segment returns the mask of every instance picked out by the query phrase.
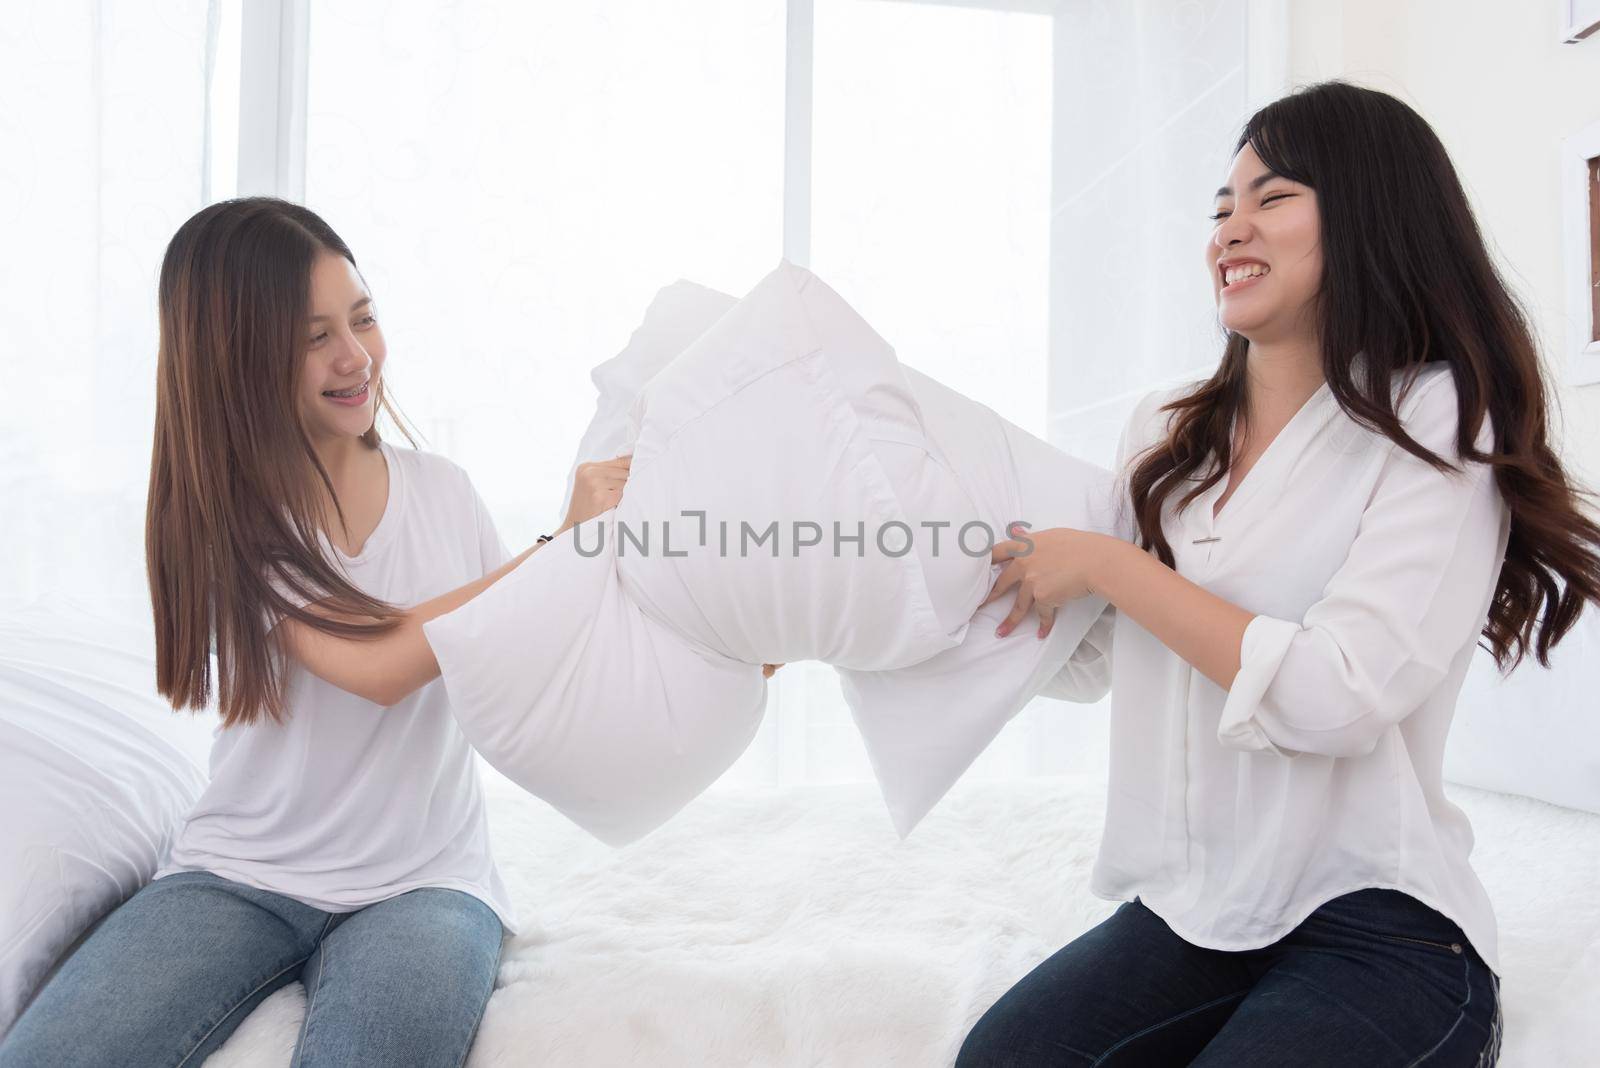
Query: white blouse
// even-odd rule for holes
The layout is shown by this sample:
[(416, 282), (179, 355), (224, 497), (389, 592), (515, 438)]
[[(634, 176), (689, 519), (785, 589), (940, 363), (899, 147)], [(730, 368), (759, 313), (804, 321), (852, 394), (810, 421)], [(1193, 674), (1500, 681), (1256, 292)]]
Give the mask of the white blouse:
[[(1504, 560), (1511, 518), (1487, 464), (1468, 463), (1465, 474), (1444, 474), (1343, 414), (1325, 382), (1282, 429), (1213, 520), (1212, 505), (1227, 487), (1225, 477), (1176, 516), (1176, 491), (1163, 504), (1163, 525), (1181, 575), (1255, 615), (1243, 635), (1240, 672), (1225, 691), (1110, 605), (1046, 694), (1092, 702), (1111, 690), (1111, 749), (1106, 826), (1090, 889), (1108, 900), (1140, 899), (1191, 944), (1229, 950), (1261, 947), (1282, 938), (1325, 901), (1360, 888), (1400, 889), (1455, 921), (1490, 967), (1498, 972), (1495, 920), (1489, 899), (1468, 862), (1474, 838), (1466, 815), (1445, 797), (1440, 778), (1447, 731)], [(1417, 443), (1454, 464), (1458, 418), (1455, 382), (1447, 364), (1426, 364), (1397, 412)], [(1135, 540), (1126, 492), (1126, 462), (1166, 435), (1161, 405), (1193, 388), (1192, 384), (1143, 397), (1124, 430), (1118, 455), (1125, 540)], [(1476, 447), (1492, 450), (1493, 430), (1486, 416)]]

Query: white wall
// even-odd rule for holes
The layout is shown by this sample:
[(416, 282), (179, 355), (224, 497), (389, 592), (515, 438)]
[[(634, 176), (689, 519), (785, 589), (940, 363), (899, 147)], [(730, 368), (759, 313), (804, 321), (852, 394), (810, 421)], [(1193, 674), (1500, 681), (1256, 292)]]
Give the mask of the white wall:
[(1559, 382), (1555, 436), (1570, 473), (1591, 487), (1600, 487), (1600, 383), (1573, 388), (1564, 378), (1568, 351), (1559, 164), (1565, 137), (1600, 118), (1600, 36), (1575, 44), (1561, 44), (1557, 2), (1546, 0), (1291, 0), (1290, 79), (1296, 85), (1336, 76), (1397, 95), (1419, 110), (1434, 126), (1454, 160), (1484, 230), (1506, 276), (1531, 314), (1552, 380)]

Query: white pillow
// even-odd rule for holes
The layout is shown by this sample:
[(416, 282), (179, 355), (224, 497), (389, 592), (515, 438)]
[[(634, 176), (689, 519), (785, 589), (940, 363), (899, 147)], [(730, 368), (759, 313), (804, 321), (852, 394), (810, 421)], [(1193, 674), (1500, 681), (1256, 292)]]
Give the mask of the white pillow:
[[(618, 566), (627, 592), (646, 612), (703, 648), (752, 664), (813, 659), (871, 670), (911, 665), (960, 642), (973, 608), (988, 589), (988, 553), (933, 552), (931, 538), (912, 538), (913, 550), (895, 555), (923, 517), (963, 521), (976, 512), (955, 474), (930, 451), (917, 406), (892, 350), (831, 290), (812, 274), (785, 262), (647, 382), (629, 413), (635, 432), (629, 482), (615, 517), (629, 531), (658, 537), (647, 553), (617, 546)], [(843, 552), (833, 552), (836, 523)]]
[(175, 830), (204, 787), (205, 775), (191, 754), (202, 754), (211, 730), (206, 718), (178, 717), (154, 691), (154, 660), (139, 629), (66, 606), (49, 609), (36, 606), (0, 615), (0, 810), (7, 814), (0, 835), (0, 1032), (7, 1031), (59, 957), (84, 931), (146, 883), (166, 857)]
[[(1026, 622), (1007, 638), (997, 638), (994, 630), (1010, 611), (1014, 599), (1008, 595), (983, 608), (958, 645), (917, 664), (892, 671), (869, 672), (840, 669), (844, 693), (863, 738), (898, 832), (905, 837), (1002, 729), (1035, 696), (1056, 686), (1052, 695), (1077, 699), (1061, 688), (1062, 668), (1083, 644), (1098, 637), (1106, 645), (1105, 627), (1092, 631), (1108, 603), (1100, 597), (1085, 597), (1062, 606), (1049, 638), (1039, 642)], [(907, 367), (930, 440), (943, 452), (977, 505), (977, 514), (1001, 536), (1012, 519), (1026, 520), (1031, 531), (1063, 526), (1113, 535), (1119, 530), (1112, 474), (1068, 455), (1006, 421), (990, 409)], [(961, 602), (970, 617), (975, 602)]]
[[(749, 745), (766, 703), (760, 663), (820, 659), (845, 669), (845, 687), (897, 828), (906, 834), (1015, 712), (1059, 671), (1105, 604), (1088, 598), (1063, 611), (1049, 640), (992, 636), (1009, 598), (987, 608), (977, 629), (968, 623), (992, 582), (988, 531), (1001, 538), (1012, 520), (1112, 532), (1110, 473), (1067, 457), (1005, 423), (988, 410), (899, 365), (888, 345), (819, 278), (785, 261), (736, 304), (681, 283), (660, 292), (627, 350), (595, 373), (603, 393), (579, 460), (602, 459), (631, 444), (632, 473), (619, 508), (564, 535), (473, 602), (425, 626), (463, 730), (491, 764), (604, 840), (620, 844), (650, 831), (713, 781)], [(938, 545), (924, 522), (947, 524)]]
[(649, 379), (711, 326), (737, 302), (734, 297), (683, 279), (660, 290), (625, 348), (618, 355), (596, 366), (589, 375), (597, 391), (596, 412), (579, 445), (560, 514), (564, 518), (570, 505), (575, 472), (579, 463), (610, 459), (630, 449), (636, 428), (630, 424), (630, 411)]
[(196, 767), (206, 770), (219, 721), (214, 708), (177, 714), (155, 691), (154, 661), (155, 651), (150, 606), (147, 597), (88, 605), (66, 597), (0, 611), (0, 659), (40, 672), (120, 710), (165, 743), (177, 749)]
[(1444, 776), (1451, 781), (1496, 791), (1523, 795), (1561, 805), (1600, 813), (1600, 718), (1593, 714), (1596, 692), (1600, 690), (1600, 613), (1586, 605), (1571, 630), (1551, 652), (1549, 669), (1542, 666), (1530, 655), (1509, 676), (1503, 679), (1488, 652), (1476, 650), (1460, 693), (1445, 752)]

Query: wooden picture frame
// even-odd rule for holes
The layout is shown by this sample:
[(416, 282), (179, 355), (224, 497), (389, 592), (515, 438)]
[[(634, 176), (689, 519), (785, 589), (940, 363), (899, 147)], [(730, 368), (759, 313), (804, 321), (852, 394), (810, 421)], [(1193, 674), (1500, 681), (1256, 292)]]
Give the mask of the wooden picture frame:
[(1566, 43), (1577, 43), (1600, 33), (1600, 0), (1559, 0), (1559, 22), (1562, 34), (1562, 41)]
[(1569, 324), (1568, 379), (1574, 385), (1600, 382), (1600, 122), (1595, 122), (1566, 139), (1563, 147), (1561, 167), (1565, 272), (1566, 276), (1566, 318)]

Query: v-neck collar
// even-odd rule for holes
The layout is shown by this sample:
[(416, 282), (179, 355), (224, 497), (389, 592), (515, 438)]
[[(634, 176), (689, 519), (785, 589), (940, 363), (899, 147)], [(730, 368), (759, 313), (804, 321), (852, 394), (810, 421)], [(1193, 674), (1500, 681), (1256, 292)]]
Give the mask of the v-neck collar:
[[(1262, 483), (1277, 480), (1280, 470), (1302, 452), (1306, 443), (1325, 425), (1337, 405), (1332, 399), (1330, 385), (1325, 380), (1300, 407), (1267, 446), (1218, 513), (1212, 515), (1215, 502), (1226, 489), (1227, 472), (1194, 504), (1199, 507), (1197, 516), (1209, 537), (1214, 528), (1230, 520), (1258, 491)], [(1236, 432), (1237, 416), (1236, 412), (1230, 423), (1230, 442)]]
[(368, 535), (359, 551), (354, 554), (347, 554), (340, 549), (324, 534), (324, 541), (336, 553), (338, 558), (347, 564), (359, 563), (368, 559), (390, 539), (404, 505), (405, 486), (397, 458), (388, 442), (379, 442), (379, 450), (387, 470), (388, 491), (384, 510), (374, 528)]

